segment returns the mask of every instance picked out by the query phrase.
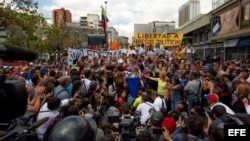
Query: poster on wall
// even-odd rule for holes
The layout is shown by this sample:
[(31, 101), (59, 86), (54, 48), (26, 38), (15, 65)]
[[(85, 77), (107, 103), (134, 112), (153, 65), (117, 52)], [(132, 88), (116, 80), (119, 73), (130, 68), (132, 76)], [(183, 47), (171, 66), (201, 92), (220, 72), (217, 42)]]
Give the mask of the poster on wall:
[(239, 15), (240, 7), (238, 6), (233, 8), (217, 16), (215, 16), (213, 17), (211, 22), (212, 26), (212, 32), (213, 36), (224, 35), (234, 32), (238, 31), (239, 29)]

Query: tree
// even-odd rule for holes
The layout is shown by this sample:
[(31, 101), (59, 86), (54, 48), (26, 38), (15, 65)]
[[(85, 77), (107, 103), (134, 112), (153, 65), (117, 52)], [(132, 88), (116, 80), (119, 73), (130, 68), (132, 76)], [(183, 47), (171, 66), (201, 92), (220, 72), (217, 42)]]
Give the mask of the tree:
[(46, 33), (47, 35), (47, 43), (49, 44), (53, 51), (61, 51), (65, 48), (67, 47), (65, 45), (68, 40), (69, 35), (69, 31), (70, 31), (68, 27), (64, 24), (62, 24), (58, 26), (55, 25), (51, 25), (48, 29)]
[(0, 5), (0, 27), (1, 27), (6, 30), (8, 36), (5, 42), (5, 44), (7, 44), (26, 48), (30, 50), (39, 52), (43, 47), (42, 40), (44, 36), (45, 35), (43, 31), (47, 26), (46, 20), (45, 19), (42, 15), (37, 12), (38, 4), (39, 3), (32, 1), (34, 0), (3, 0), (3, 1)]

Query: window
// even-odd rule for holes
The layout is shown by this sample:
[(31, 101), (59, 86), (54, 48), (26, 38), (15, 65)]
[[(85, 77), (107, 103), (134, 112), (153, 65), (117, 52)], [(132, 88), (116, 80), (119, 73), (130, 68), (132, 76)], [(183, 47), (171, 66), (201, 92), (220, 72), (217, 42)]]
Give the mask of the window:
[(196, 38), (196, 43), (200, 42), (200, 33), (197, 33)]
[(242, 5), (241, 18), (241, 27), (245, 27), (250, 25), (250, 2), (246, 3)]
[(203, 31), (201, 32), (200, 33), (200, 42), (203, 42), (204, 40), (204, 35)]
[(194, 37), (194, 43), (197, 43), (197, 37), (196, 39), (197, 35), (195, 32), (193, 39)]

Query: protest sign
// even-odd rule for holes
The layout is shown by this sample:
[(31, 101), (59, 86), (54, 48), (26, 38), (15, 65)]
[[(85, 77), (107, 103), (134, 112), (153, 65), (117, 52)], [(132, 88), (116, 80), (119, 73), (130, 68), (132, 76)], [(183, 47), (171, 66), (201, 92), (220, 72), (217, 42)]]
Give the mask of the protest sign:
[(111, 55), (115, 55), (118, 58), (120, 58), (121, 52), (120, 50), (104, 51), (95, 50), (81, 49), (73, 49), (69, 48), (68, 51), (68, 64), (69, 66), (73, 66), (77, 65), (78, 61), (84, 56), (88, 56), (89, 61), (90, 60), (93, 59), (94, 55), (95, 56), (98, 58), (101, 58), (99, 57), (104, 56), (109, 59)]
[(163, 46), (172, 47), (177, 46), (181, 46), (183, 37), (183, 34), (177, 34), (173, 33), (167, 34), (149, 34), (139, 33), (135, 33), (134, 37), (135, 39), (135, 44), (148, 44), (148, 45), (150, 44), (154, 46), (156, 43), (160, 43), (162, 47)]

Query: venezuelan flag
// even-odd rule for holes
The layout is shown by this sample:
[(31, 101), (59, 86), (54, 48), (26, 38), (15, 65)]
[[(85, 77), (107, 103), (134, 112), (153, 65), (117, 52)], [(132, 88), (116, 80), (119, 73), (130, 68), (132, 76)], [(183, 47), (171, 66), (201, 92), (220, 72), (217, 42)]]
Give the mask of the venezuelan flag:
[(102, 27), (104, 31), (105, 37), (107, 35), (107, 31), (106, 30), (107, 26), (107, 22), (109, 22), (109, 20), (106, 15), (106, 12), (102, 6), (101, 9), (101, 19)]

